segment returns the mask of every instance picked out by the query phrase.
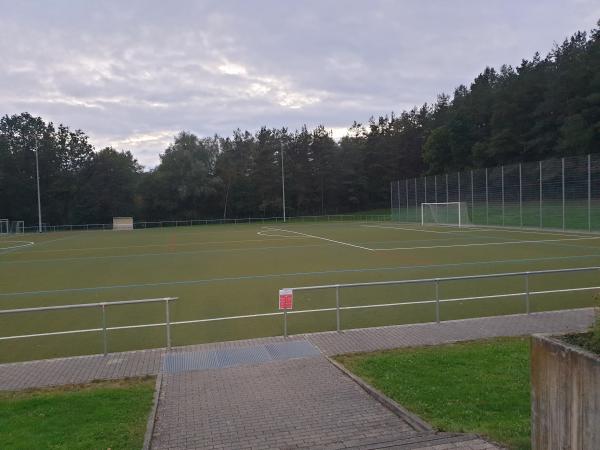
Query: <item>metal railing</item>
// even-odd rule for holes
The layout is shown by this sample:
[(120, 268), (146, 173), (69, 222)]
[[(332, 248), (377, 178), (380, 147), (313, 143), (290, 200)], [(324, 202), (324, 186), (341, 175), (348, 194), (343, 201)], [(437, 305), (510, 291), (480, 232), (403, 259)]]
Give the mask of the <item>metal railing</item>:
[[(248, 224), (283, 223), (285, 219), (281, 216), (274, 216), (270, 217), (253, 217), (222, 219), (194, 219), (172, 220), (150, 221), (134, 221), (134, 229), (144, 229), (178, 227), (205, 225)], [(285, 223), (300, 223), (316, 221), (385, 221), (392, 220), (390, 214), (353, 214), (310, 215), (292, 216), (286, 216)], [(78, 231), (107, 231), (113, 229), (113, 223), (75, 224), (52, 225), (43, 223), (41, 229), (45, 232)], [(37, 232), (39, 227), (35, 226), (22, 227), (23, 232)]]
[[(88, 308), (100, 308), (101, 312), (102, 328), (93, 328), (73, 330), (9, 336), (4, 336), (0, 337), (0, 341), (38, 337), (42, 337), (82, 333), (97, 332), (102, 332), (103, 338), (103, 351), (104, 355), (108, 355), (108, 331), (115, 330), (142, 328), (165, 326), (167, 348), (171, 350), (171, 329), (172, 323), (170, 319), (170, 302), (177, 300), (177, 296), (160, 298), (120, 301), (77, 304), (42, 307), (23, 308), (19, 309), (0, 310), (0, 315), (4, 315), (28, 313), (62, 310)], [(106, 323), (106, 309), (110, 306), (116, 306), (136, 304), (165, 302), (165, 323), (157, 323), (108, 327)]]
[[(178, 299), (174, 297), (108, 302), (1, 310), (0, 315), (83, 308), (100, 308), (102, 312), (102, 327), (94, 328), (0, 337), (0, 341), (16, 339), (75, 334), (76, 333), (103, 332), (103, 349), (104, 355), (108, 354), (108, 344), (107, 339), (108, 331), (165, 326), (167, 348), (171, 350), (171, 326), (196, 324), (234, 320), (283, 316), (283, 336), (288, 337), (288, 315), (304, 314), (336, 311), (336, 331), (342, 331), (341, 311), (409, 305), (420, 305), (435, 304), (435, 322), (441, 323), (440, 304), (461, 301), (516, 297), (522, 296), (524, 301), (524, 309), (527, 314), (531, 313), (530, 296), (592, 290), (600, 290), (600, 286), (585, 286), (534, 291), (530, 290), (530, 278), (540, 275), (600, 271), (600, 266), (577, 268), (514, 272), (448, 277), (338, 284), (307, 286), (291, 288), (293, 292), (300, 291), (334, 289), (336, 302), (335, 307), (329, 307), (312, 309), (283, 311), (210, 318), (172, 321), (170, 315), (170, 303)], [(396, 285), (408, 285), (410, 284), (429, 284), (435, 287), (435, 297), (432, 299), (387, 303), (343, 306), (341, 302), (341, 290), (359, 287)], [(440, 299), (440, 285), (446, 282), (506, 278), (508, 277), (522, 277), (524, 290), (520, 292), (501, 293), (453, 298)], [(106, 308), (112, 306), (165, 302), (165, 322), (133, 325), (114, 326), (110, 327), (106, 325)]]
[[(376, 308), (409, 305), (416, 305), (435, 304), (435, 320), (438, 324), (442, 320), (440, 316), (440, 304), (460, 301), (479, 300), (497, 298), (503, 298), (523, 296), (525, 305), (525, 312), (530, 315), (530, 296), (557, 293), (600, 289), (600, 286), (592, 286), (534, 291), (530, 291), (530, 277), (538, 275), (581, 272), (600, 271), (600, 266), (591, 267), (517, 272), (508, 272), (504, 273), (418, 279), (391, 281), (369, 282), (309, 286), (289, 288), (293, 291), (301, 291), (335, 289), (336, 306), (332, 307), (304, 310), (284, 311), (284, 336), (287, 336), (287, 315), (332, 311), (336, 311), (336, 332), (342, 331), (341, 321), (341, 311), (346, 310)], [(435, 298), (430, 300), (421, 300), (389, 303), (346, 306), (341, 306), (340, 289), (373, 286), (400, 285), (407, 285), (409, 284), (432, 284), (435, 289)], [(523, 277), (524, 291), (520, 292), (440, 299), (440, 284), (445, 282), (501, 278), (507, 277)]]

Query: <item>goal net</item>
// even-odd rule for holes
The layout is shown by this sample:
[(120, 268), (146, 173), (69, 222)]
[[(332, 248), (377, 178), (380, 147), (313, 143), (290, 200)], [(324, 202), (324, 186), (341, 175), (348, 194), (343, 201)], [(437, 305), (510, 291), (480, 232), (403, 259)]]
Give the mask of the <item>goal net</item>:
[(9, 233), (9, 223), (8, 219), (0, 219), (0, 235)]
[(421, 203), (421, 224), (424, 225), (428, 224), (451, 225), (460, 227), (468, 225), (471, 223), (469, 218), (467, 204), (466, 202), (447, 202), (443, 203)]
[(113, 230), (119, 231), (128, 230), (133, 230), (133, 218), (131, 217), (114, 217), (113, 220)]

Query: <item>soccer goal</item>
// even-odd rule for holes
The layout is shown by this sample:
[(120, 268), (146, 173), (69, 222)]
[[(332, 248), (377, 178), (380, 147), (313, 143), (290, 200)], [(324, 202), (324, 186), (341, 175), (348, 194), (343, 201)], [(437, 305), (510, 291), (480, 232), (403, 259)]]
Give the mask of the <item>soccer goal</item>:
[(421, 221), (422, 225), (431, 224), (436, 225), (449, 225), (461, 227), (471, 224), (469, 217), (467, 203), (465, 202), (447, 202), (443, 203), (421, 203)]
[(132, 230), (134, 229), (133, 222), (133, 218), (131, 217), (114, 217), (113, 220), (113, 230), (119, 231), (128, 230)]

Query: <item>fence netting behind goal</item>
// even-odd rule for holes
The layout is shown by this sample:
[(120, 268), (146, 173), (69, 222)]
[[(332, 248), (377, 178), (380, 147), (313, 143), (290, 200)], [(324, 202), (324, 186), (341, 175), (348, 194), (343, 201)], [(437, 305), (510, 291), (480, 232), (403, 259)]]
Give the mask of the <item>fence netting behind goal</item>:
[(451, 173), (392, 181), (390, 188), (392, 220), (421, 223), (421, 203), (448, 203), (453, 202), (466, 203), (470, 224), (498, 226), (549, 228), (555, 229), (600, 231), (600, 153), (566, 157)]

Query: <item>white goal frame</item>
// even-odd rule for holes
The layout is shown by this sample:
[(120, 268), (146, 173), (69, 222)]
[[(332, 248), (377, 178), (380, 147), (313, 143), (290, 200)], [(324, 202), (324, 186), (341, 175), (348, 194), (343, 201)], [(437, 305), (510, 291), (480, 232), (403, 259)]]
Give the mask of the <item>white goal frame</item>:
[(113, 230), (118, 231), (130, 231), (134, 229), (133, 221), (133, 217), (113, 217)]
[[(466, 202), (425, 202), (421, 204), (421, 225), (423, 226), (425, 225), (424, 214), (424, 206), (436, 206), (441, 205), (446, 206), (457, 205), (458, 211), (458, 222), (457, 226), (460, 228), (468, 224), (462, 223), (462, 216), (463, 212), (468, 214), (468, 207)], [(440, 223), (439, 225), (449, 226), (453, 226), (453, 224), (447, 223)]]

